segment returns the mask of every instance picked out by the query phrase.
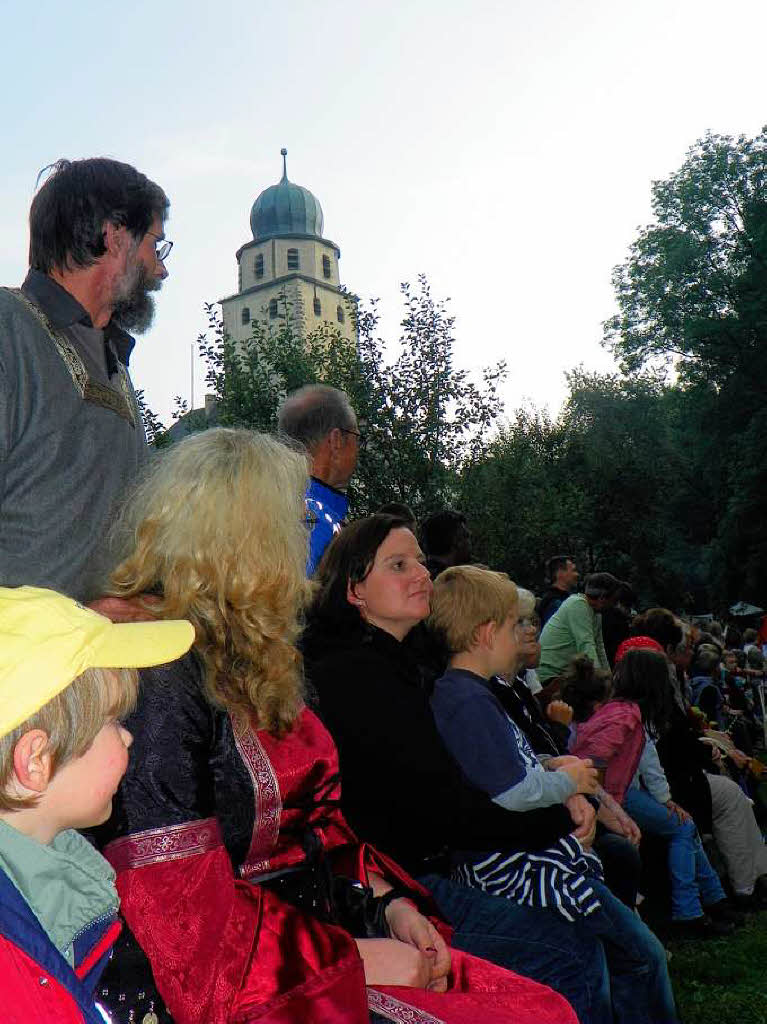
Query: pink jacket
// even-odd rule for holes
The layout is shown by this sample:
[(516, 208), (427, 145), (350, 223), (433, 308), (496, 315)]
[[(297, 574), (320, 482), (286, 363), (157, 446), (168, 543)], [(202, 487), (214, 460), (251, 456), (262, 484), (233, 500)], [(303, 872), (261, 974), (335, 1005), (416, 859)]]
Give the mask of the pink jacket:
[(604, 788), (616, 800), (622, 804), (625, 793), (635, 774), (645, 745), (645, 734), (639, 707), (635, 702), (614, 700), (600, 707), (589, 720), (578, 725), (577, 734), (572, 753), (582, 758), (591, 757), (607, 760)]

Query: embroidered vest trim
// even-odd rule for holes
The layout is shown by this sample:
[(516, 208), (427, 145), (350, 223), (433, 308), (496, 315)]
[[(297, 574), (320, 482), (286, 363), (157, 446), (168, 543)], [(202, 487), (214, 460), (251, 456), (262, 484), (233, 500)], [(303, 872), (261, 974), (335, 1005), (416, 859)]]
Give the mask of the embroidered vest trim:
[(4, 288), (2, 290), (14, 296), (37, 320), (51, 339), (71, 378), (76, 389), (84, 401), (108, 409), (127, 421), (135, 428), (138, 415), (135, 399), (126, 368), (118, 360), (119, 391), (93, 379), (89, 374), (80, 355), (67, 337), (60, 331), (54, 328), (46, 314), (23, 294), (20, 289)]

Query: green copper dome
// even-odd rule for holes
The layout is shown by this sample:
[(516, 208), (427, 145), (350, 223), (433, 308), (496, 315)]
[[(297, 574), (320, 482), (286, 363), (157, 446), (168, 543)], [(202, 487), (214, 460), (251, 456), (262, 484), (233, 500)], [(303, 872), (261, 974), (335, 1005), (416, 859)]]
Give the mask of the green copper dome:
[(275, 237), (295, 235), (304, 235), (322, 237), (323, 225), (323, 215), (319, 202), (308, 189), (290, 182), (287, 177), (285, 159), (288, 151), (284, 148), (280, 151), (283, 158), (283, 175), (279, 183), (264, 190), (257, 198), (252, 207), (250, 221), (254, 240), (259, 241)]

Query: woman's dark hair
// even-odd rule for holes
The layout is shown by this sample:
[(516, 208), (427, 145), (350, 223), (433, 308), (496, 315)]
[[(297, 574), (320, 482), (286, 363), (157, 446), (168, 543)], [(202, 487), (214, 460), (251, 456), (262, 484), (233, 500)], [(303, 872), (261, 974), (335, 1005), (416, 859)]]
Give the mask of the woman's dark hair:
[(580, 653), (572, 659), (562, 675), (561, 699), (572, 707), (575, 722), (586, 722), (594, 712), (596, 703), (604, 701), (609, 695), (611, 684), (611, 677), (608, 671), (595, 667), (588, 655)]
[(636, 616), (632, 621), (631, 632), (633, 636), (647, 636), (657, 641), (666, 650), (669, 646), (678, 647), (684, 638), (684, 632), (677, 619), (671, 611), (663, 608), (651, 608)]
[(643, 722), (651, 732), (657, 735), (667, 729), (673, 707), (673, 698), (669, 675), (669, 664), (663, 653), (645, 648), (635, 648), (627, 651), (616, 667), (613, 682), (613, 700), (633, 701), (639, 705)]
[(170, 203), (161, 188), (130, 165), (106, 158), (93, 158), (78, 161), (60, 160), (51, 166), (51, 173), (37, 192), (32, 202), (29, 215), (30, 229), (29, 263), (32, 268), (47, 274), (53, 270), (89, 267), (105, 254), (104, 223), (108, 222), (118, 227), (125, 227), (136, 240), (142, 239), (156, 216), (165, 218)]
[(370, 571), (378, 549), (392, 530), (409, 527), (408, 523), (399, 517), (385, 514), (376, 514), (348, 524), (326, 548), (315, 575), (317, 590), (307, 615), (307, 629), (303, 643), (305, 651), (316, 644), (333, 643), (336, 638), (359, 634), (365, 624), (356, 607), (349, 603), (347, 596), (348, 585), (362, 582)]

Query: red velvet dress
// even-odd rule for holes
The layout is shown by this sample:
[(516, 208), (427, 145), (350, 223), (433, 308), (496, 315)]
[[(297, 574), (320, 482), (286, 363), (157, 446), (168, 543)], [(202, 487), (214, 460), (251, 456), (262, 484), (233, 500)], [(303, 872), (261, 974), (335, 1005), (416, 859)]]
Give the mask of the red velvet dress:
[(334, 871), (364, 882), (370, 869), (411, 892), (420, 905), (436, 914), (427, 892), (392, 862), (356, 839), (338, 808), (337, 752), (330, 736), (312, 711), (304, 710), (292, 731), (283, 739), (233, 723), (229, 715), (211, 705), (203, 694), (201, 669), (191, 655), (168, 667), (143, 672), (139, 706), (126, 724), (134, 735), (130, 767), (117, 798), (104, 852), (115, 868), (123, 915), (149, 959), (158, 988), (177, 1024), (299, 1024), (368, 1024), (369, 1009), (389, 1020), (411, 1024), (496, 1024), (578, 1024), (566, 1000), (548, 988), (453, 949), (449, 991), (443, 994), (412, 988), (366, 988), (362, 963), (353, 938), (344, 930), (308, 915), (258, 882), (268, 875), (305, 862), (302, 840), (309, 832), (319, 840)]

